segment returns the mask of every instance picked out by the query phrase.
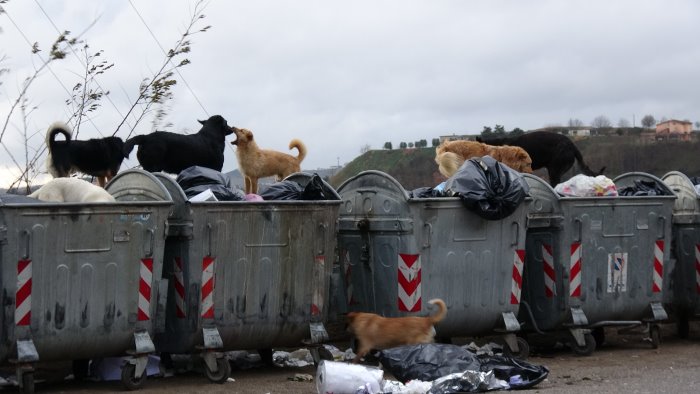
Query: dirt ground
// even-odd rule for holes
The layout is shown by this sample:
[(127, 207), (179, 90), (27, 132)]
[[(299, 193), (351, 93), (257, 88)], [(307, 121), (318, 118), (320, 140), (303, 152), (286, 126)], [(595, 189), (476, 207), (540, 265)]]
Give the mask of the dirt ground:
[[(606, 342), (590, 356), (575, 356), (566, 346), (545, 351), (533, 349), (534, 354), (527, 360), (531, 363), (546, 366), (550, 371), (548, 378), (530, 390), (520, 391), (530, 393), (664, 393), (696, 393), (700, 364), (700, 323), (692, 322), (689, 339), (680, 339), (675, 334), (675, 324), (662, 325), (661, 344), (658, 349), (653, 349), (650, 342), (642, 340), (640, 336), (617, 335), (615, 328), (606, 328)], [(211, 384), (202, 374), (191, 372), (168, 378), (149, 378), (139, 393), (173, 393), (316, 393), (316, 383), (312, 381), (292, 381), (296, 374), (307, 374), (315, 377), (316, 367), (285, 367), (263, 366), (244, 370), (234, 370), (229, 381), (223, 384)], [(67, 363), (62, 371), (60, 364), (37, 371), (36, 393), (95, 393), (124, 392), (120, 382), (66, 381), (59, 377), (70, 374)], [(0, 392), (17, 392), (17, 387), (4, 387)], [(343, 350), (346, 343), (339, 343), (338, 347)], [(386, 373), (385, 379), (392, 377)]]

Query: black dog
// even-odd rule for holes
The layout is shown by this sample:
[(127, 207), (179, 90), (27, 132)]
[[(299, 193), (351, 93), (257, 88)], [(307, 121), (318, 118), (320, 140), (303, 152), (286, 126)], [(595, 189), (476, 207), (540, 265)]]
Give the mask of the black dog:
[(588, 176), (594, 176), (601, 175), (605, 169), (603, 166), (597, 173), (590, 169), (584, 162), (581, 153), (569, 137), (557, 133), (544, 131), (535, 131), (511, 138), (499, 138), (482, 140), (479, 136), (475, 140), (491, 145), (509, 145), (518, 146), (524, 149), (528, 154), (532, 160), (532, 169), (546, 168), (548, 172), (550, 185), (555, 186), (560, 183), (562, 177), (573, 165), (575, 160), (577, 161), (583, 173)]
[[(98, 139), (80, 140), (72, 140), (72, 131), (65, 123), (55, 122), (47, 129), (46, 142), (49, 151), (47, 163), (48, 172), (55, 178), (70, 176), (73, 172), (81, 172), (98, 178), (98, 183), (102, 187), (116, 175), (125, 157), (123, 150), (124, 143), (120, 137), (107, 137)], [(59, 134), (64, 134), (65, 141), (56, 141), (55, 137)]]
[(198, 133), (190, 135), (185, 135), (162, 131), (157, 131), (150, 134), (136, 136), (127, 140), (124, 145), (124, 154), (128, 157), (134, 146), (139, 145), (137, 152), (137, 158), (143, 169), (150, 172), (162, 171), (177, 174), (190, 166), (200, 166), (210, 168), (220, 172), (223, 167), (224, 159), (225, 137), (233, 133), (232, 129), (227, 125), (227, 121), (221, 115), (215, 115), (204, 121), (198, 121), (202, 126)]

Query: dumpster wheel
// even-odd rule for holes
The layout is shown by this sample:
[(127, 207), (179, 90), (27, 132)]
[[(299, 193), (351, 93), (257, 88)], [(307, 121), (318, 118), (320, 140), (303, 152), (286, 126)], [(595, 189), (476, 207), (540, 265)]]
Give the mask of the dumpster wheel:
[(22, 383), (21, 392), (25, 394), (33, 394), (35, 391), (35, 385), (34, 376), (33, 372), (26, 372), (28, 373), (23, 373), (21, 377), (22, 381)]
[(525, 338), (518, 336), (516, 339), (518, 347), (518, 352), (513, 351), (507, 343), (505, 345), (503, 348), (504, 353), (509, 356), (515, 358), (523, 360), (529, 358), (530, 348), (529, 344)]
[(212, 371), (207, 367), (205, 367), (205, 373), (208, 379), (213, 383), (222, 384), (226, 382), (230, 376), (231, 372), (231, 367), (228, 361), (228, 359), (224, 357), (216, 358), (217, 372)]
[(123, 366), (121, 376), (121, 381), (125, 388), (131, 391), (141, 388), (146, 380), (147, 374), (145, 370), (143, 372), (140, 378), (135, 377), (136, 368), (135, 364), (128, 363)]
[(649, 335), (651, 340), (651, 344), (653, 349), (657, 349), (659, 347), (661, 339), (660, 327), (658, 325), (654, 324), (649, 326)]
[(572, 350), (576, 355), (585, 356), (589, 356), (595, 351), (596, 347), (596, 341), (594, 337), (591, 333), (586, 333), (584, 336), (585, 345), (581, 346), (578, 345), (575, 340), (570, 344)]

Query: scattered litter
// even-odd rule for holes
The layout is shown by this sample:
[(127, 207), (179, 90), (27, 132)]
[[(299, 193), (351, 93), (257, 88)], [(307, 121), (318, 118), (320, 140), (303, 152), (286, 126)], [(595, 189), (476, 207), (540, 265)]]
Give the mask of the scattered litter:
[(235, 379), (230, 377), (228, 379), (227, 377), (227, 382), (235, 382)]
[[(131, 357), (108, 357), (106, 358), (98, 359), (91, 361), (91, 375), (98, 380), (105, 381), (116, 381), (121, 379), (122, 368), (128, 361)], [(149, 376), (158, 376), (161, 374), (160, 367), (160, 357), (153, 355), (149, 355), (145, 373)]]
[(333, 361), (349, 361), (354, 359), (355, 354), (350, 347), (346, 351), (342, 351), (338, 348), (332, 345), (324, 344), (323, 348), (330, 352), (333, 357)]
[(288, 380), (295, 381), (307, 382), (308, 381), (313, 381), (313, 376), (308, 374), (300, 374), (298, 373), (293, 376), (294, 377), (289, 377)]
[(264, 365), (264, 364), (259, 354), (255, 352), (250, 353), (246, 351), (230, 351), (226, 353), (226, 357), (230, 362), (233, 368), (239, 370), (243, 370), (260, 367)]
[(291, 352), (279, 351), (275, 351), (272, 356), (273, 362), (276, 366), (283, 367), (302, 367), (309, 366), (314, 364), (313, 357), (308, 349), (301, 349)]

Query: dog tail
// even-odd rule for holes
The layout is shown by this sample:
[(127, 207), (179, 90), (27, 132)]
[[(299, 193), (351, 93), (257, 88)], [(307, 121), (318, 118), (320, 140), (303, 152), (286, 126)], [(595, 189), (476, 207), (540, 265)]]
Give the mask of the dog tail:
[(128, 158), (135, 145), (140, 145), (142, 141), (144, 136), (143, 135), (139, 135), (128, 139), (124, 142), (123, 149), (123, 153), (125, 158)]
[(437, 299), (437, 298), (429, 301), (428, 303), (433, 304), (438, 306), (438, 312), (430, 317), (432, 324), (435, 324), (439, 322), (445, 318), (447, 313), (447, 308), (445, 302), (441, 299)]
[(597, 173), (592, 170), (586, 165), (580, 152), (576, 146), (573, 147), (575, 157), (584, 175), (590, 176), (594, 176), (601, 175), (605, 169), (607, 167), (602, 167), (600, 171)]
[(289, 148), (290, 150), (294, 148), (298, 149), (298, 154), (297, 158), (299, 164), (300, 163), (304, 160), (305, 156), (306, 158), (307, 150), (305, 145), (301, 140), (297, 139), (293, 139), (290, 141)]
[(46, 138), (46, 144), (50, 152), (55, 148), (55, 139), (56, 135), (60, 134), (64, 135), (66, 141), (70, 141), (72, 138), (72, 132), (69, 126), (62, 122), (53, 122), (49, 127), (47, 131)]
[(437, 155), (435, 159), (436, 163), (438, 164), (440, 173), (444, 176), (448, 178), (455, 174), (464, 162), (465, 160), (457, 154), (453, 152), (444, 152)]

